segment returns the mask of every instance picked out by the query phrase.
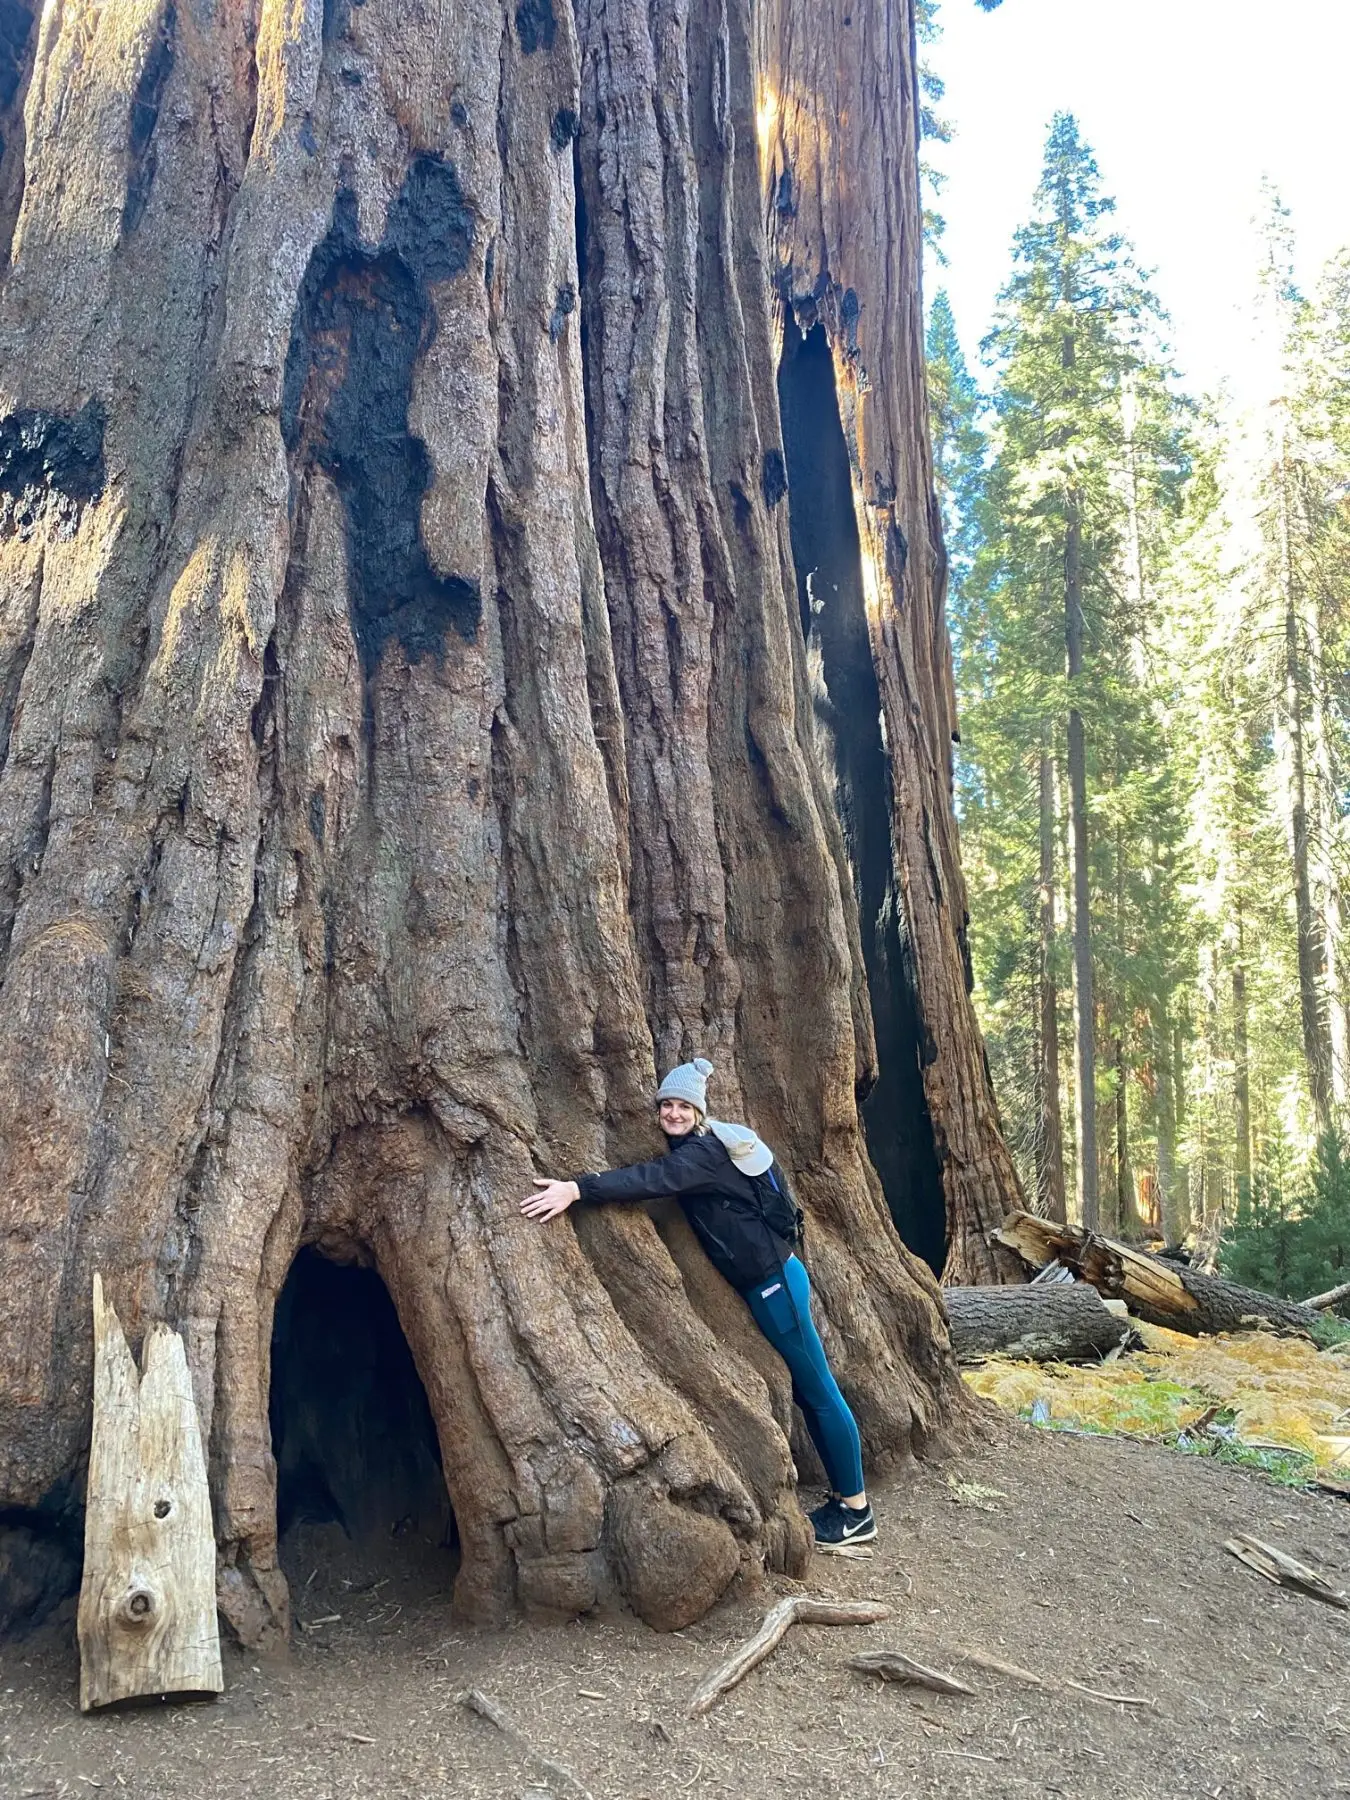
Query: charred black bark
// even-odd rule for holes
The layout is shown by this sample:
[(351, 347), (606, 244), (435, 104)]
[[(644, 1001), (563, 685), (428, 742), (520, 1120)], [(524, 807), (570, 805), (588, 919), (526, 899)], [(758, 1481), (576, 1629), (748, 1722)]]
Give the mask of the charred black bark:
[(476, 635), (482, 606), (477, 582), (433, 568), (422, 541), (419, 510), (431, 480), (430, 460), (422, 440), (410, 431), (407, 418), (415, 366), (427, 346), (432, 316), (426, 284), (450, 279), (467, 265), (474, 223), (454, 168), (430, 156), (415, 160), (390, 214), (384, 241), (374, 250), (361, 242), (354, 195), (339, 193), (329, 233), (315, 251), (304, 279), (286, 363), (282, 421), (285, 442), (300, 469), (311, 458), (336, 483), (347, 525), (348, 583), (353, 631), (367, 676), (373, 672), (387, 643), (396, 638), (412, 662), (430, 654), (439, 661), (451, 628), (466, 640)]
[(879, 1174), (894, 1223), (907, 1244), (938, 1271), (945, 1256), (945, 1208), (935, 1145), (922, 1082), (920, 1025), (895, 879), (891, 834), (892, 774), (881, 725), (881, 702), (868, 634), (848, 453), (838, 411), (830, 349), (822, 325), (803, 336), (788, 326), (778, 381), (789, 491), (790, 529), (804, 636), (820, 660), (815, 704), (833, 745), (836, 798), (854, 877), (877, 1048), (877, 1075), (861, 1106), (869, 1155)]
[(105, 483), (104, 440), (106, 413), (101, 401), (91, 398), (78, 413), (68, 416), (32, 408), (19, 409), (0, 421), (0, 491), (17, 502), (7, 521), (22, 533), (49, 498), (73, 507), (100, 496)]

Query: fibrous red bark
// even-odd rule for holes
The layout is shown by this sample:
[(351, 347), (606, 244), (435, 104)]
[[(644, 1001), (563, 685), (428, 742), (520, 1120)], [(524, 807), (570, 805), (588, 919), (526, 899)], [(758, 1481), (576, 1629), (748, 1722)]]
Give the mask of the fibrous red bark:
[(1013, 1193), (962, 972), (964, 904), (949, 797), (952, 705), (921, 391), (912, 32), (907, 0), (870, 0), (848, 15), (712, 0), (381, 9), (340, 0), (130, 0), (114, 9), (46, 8), (16, 66), (0, 186), (14, 229), (0, 296), (1, 399), (0, 1146), (0, 1503), (59, 1507), (88, 1440), (89, 1273), (101, 1272), (132, 1337), (162, 1318), (184, 1334), (210, 1459), (225, 1612), (250, 1640), (285, 1624), (267, 1400), (273, 1308), (299, 1245), (374, 1264), (390, 1293), (428, 1396), (463, 1551), (456, 1599), (481, 1618), (527, 1603), (575, 1613), (615, 1596), (666, 1626), (698, 1616), (740, 1571), (801, 1566), (809, 1538), (792, 1492), (785, 1372), (679, 1223), (612, 1209), (541, 1231), (516, 1211), (532, 1177), (648, 1154), (655, 1068), (697, 1050), (718, 1064), (718, 1110), (752, 1117), (798, 1179), (826, 1337), (875, 1465), (908, 1457), (962, 1407), (935, 1282), (895, 1235), (857, 1117), (877, 1064), (850, 851), (813, 726), (809, 664), (795, 606), (775, 371), (782, 331), (822, 319), (837, 379), (890, 775), (895, 886), (921, 1051), (924, 1106), (960, 1262)]

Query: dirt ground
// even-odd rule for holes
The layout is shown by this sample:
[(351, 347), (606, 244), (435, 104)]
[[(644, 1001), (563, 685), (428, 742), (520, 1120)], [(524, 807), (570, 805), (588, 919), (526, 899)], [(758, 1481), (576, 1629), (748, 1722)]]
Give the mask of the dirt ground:
[[(777, 1653), (701, 1720), (684, 1716), (689, 1694), (709, 1668), (756, 1627), (772, 1594), (723, 1608), (691, 1630), (663, 1637), (626, 1618), (482, 1634), (454, 1628), (436, 1583), (409, 1569), (373, 1588), (316, 1554), (314, 1579), (298, 1591), (297, 1616), (308, 1624), (288, 1659), (268, 1664), (228, 1650), (222, 1700), (80, 1717), (70, 1618), (0, 1654), (0, 1793), (7, 1800), (104, 1792), (152, 1800), (258, 1795), (270, 1800), (504, 1796), (504, 1800), (644, 1800), (947, 1796), (1065, 1795), (1070, 1800), (1279, 1800), (1350, 1793), (1350, 1615), (1267, 1584), (1222, 1549), (1231, 1532), (1254, 1532), (1350, 1587), (1350, 1503), (1284, 1490), (1258, 1476), (1129, 1442), (1061, 1436), (1003, 1422), (992, 1441), (874, 1496), (882, 1535), (870, 1559), (819, 1558), (805, 1584), (776, 1581), (773, 1589), (888, 1600), (894, 1619), (870, 1628), (795, 1627)], [(1042, 1691), (966, 1666), (974, 1698), (944, 1697), (850, 1673), (847, 1656), (888, 1645), (955, 1672), (962, 1647), (976, 1647), (1032, 1670), (1155, 1701), (1156, 1709), (1105, 1704), (1069, 1690)], [(469, 1685), (496, 1699), (530, 1749), (457, 1702)]]

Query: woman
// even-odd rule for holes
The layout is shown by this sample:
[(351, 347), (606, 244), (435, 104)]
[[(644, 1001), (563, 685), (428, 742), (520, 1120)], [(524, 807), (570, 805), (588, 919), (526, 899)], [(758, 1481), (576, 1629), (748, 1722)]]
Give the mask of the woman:
[(670, 1071), (657, 1091), (658, 1121), (668, 1143), (665, 1155), (653, 1161), (569, 1180), (535, 1179), (536, 1193), (521, 1203), (522, 1213), (541, 1221), (551, 1220), (579, 1200), (589, 1203), (641, 1201), (666, 1195), (676, 1196), (713, 1265), (741, 1293), (761, 1330), (789, 1366), (794, 1394), (834, 1491), (810, 1516), (818, 1549), (829, 1553), (876, 1537), (876, 1528), (864, 1485), (858, 1427), (830, 1369), (810, 1314), (810, 1280), (783, 1230), (792, 1210), (787, 1185), (767, 1146), (750, 1129), (707, 1118), (706, 1087), (713, 1065), (701, 1058)]

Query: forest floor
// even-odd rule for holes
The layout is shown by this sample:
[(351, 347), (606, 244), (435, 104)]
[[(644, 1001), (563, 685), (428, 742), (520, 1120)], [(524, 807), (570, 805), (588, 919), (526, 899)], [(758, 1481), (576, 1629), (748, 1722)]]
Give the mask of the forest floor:
[[(362, 1593), (359, 1574), (330, 1563), (297, 1589), (297, 1645), (274, 1663), (229, 1650), (221, 1700), (80, 1717), (71, 1618), (0, 1653), (0, 1793), (8, 1800), (90, 1795), (176, 1800), (258, 1795), (267, 1800), (546, 1800), (792, 1799), (1061, 1795), (1069, 1800), (1277, 1800), (1350, 1794), (1350, 1615), (1266, 1583), (1223, 1550), (1227, 1536), (1249, 1531), (1350, 1586), (1350, 1503), (1278, 1487), (1264, 1477), (1137, 1443), (1052, 1434), (1004, 1421), (987, 1441), (874, 1495), (882, 1534), (870, 1559), (817, 1558), (805, 1584), (776, 1580), (762, 1597), (724, 1606), (694, 1628), (664, 1637), (625, 1617), (479, 1633), (452, 1627), (439, 1585), (410, 1564)], [(776, 1653), (702, 1719), (686, 1718), (687, 1699), (703, 1675), (756, 1627), (774, 1592), (881, 1598), (895, 1606), (892, 1621), (868, 1628), (794, 1627)], [(1038, 1690), (965, 1665), (974, 1698), (946, 1697), (850, 1673), (848, 1656), (885, 1645), (953, 1671), (965, 1646), (1048, 1675), (1155, 1701), (1156, 1709), (1106, 1704), (1071, 1690)], [(456, 1699), (470, 1685), (492, 1696), (550, 1769)]]

